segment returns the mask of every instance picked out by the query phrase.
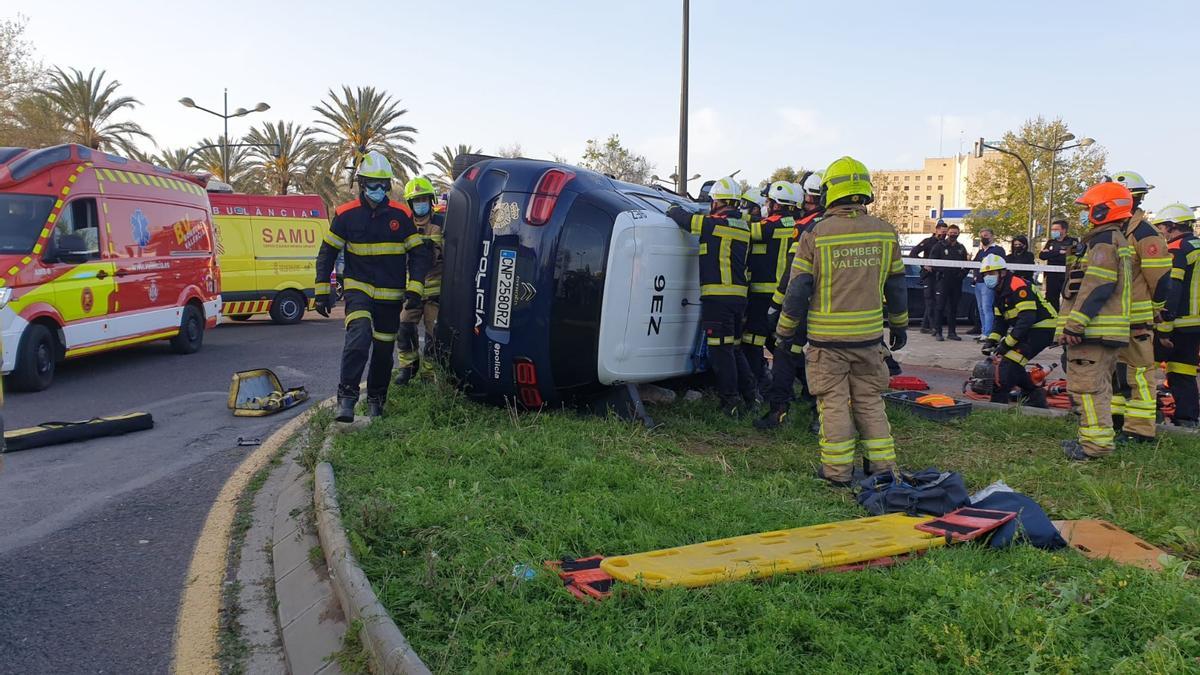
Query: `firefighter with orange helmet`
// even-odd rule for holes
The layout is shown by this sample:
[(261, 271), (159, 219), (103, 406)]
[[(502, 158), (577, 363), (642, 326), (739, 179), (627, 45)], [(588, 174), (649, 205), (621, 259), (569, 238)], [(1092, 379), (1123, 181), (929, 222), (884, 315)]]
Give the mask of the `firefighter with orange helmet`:
[(1081, 412), (1077, 439), (1063, 441), (1063, 447), (1068, 460), (1084, 461), (1104, 456), (1115, 450), (1115, 440), (1111, 408), (1113, 371), (1119, 353), (1130, 341), (1131, 265), (1131, 248), (1122, 231), (1133, 216), (1133, 197), (1128, 188), (1118, 182), (1102, 182), (1088, 189), (1076, 202), (1084, 208), (1084, 216), (1092, 229), (1083, 236), (1074, 251), (1063, 292), (1056, 337), (1065, 347), (1067, 387)]

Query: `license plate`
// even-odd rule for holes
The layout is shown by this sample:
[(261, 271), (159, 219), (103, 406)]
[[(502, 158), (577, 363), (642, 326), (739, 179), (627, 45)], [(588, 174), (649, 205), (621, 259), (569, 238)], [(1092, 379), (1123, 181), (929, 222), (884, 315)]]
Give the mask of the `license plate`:
[(516, 268), (517, 254), (516, 250), (501, 249), (499, 253), (499, 262), (497, 272), (497, 281), (495, 301), (492, 314), (493, 326), (498, 329), (508, 330), (511, 324), (516, 276)]

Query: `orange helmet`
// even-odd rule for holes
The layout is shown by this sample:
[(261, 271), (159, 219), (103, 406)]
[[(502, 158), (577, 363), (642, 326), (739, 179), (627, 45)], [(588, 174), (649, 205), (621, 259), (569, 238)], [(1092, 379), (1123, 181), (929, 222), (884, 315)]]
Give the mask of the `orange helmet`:
[(1120, 183), (1116, 182), (1103, 182), (1090, 187), (1075, 203), (1084, 206), (1087, 210), (1087, 218), (1094, 225), (1101, 225), (1119, 221), (1133, 217), (1133, 197), (1129, 189)]

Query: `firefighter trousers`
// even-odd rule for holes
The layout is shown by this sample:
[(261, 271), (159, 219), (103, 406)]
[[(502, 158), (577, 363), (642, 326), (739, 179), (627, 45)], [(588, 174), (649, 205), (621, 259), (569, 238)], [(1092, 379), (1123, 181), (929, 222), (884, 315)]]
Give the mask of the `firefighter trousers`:
[(1130, 343), (1119, 351), (1113, 375), (1112, 415), (1123, 416), (1123, 431), (1152, 439), (1155, 435), (1157, 399), (1154, 377), (1156, 370), (1153, 335), (1150, 327), (1133, 330)]
[(352, 290), (345, 292), (345, 318), (346, 334), (341, 364), (341, 373), (338, 391), (340, 397), (358, 398), (359, 386), (364, 370), (367, 369), (367, 396), (375, 398), (386, 397), (391, 376), (396, 338), (400, 323), (401, 303), (374, 300), (361, 291)]
[(885, 359), (888, 350), (880, 344), (866, 347), (842, 348), (809, 346), (805, 355), (808, 385), (811, 392), (816, 398), (820, 424), (819, 443), (824, 474), (828, 480), (847, 481), (852, 479), (856, 441), (863, 445), (871, 473), (894, 469), (896, 465), (895, 446), (881, 393), (888, 388), (889, 378)]
[(765, 350), (768, 346), (768, 342), (774, 342), (770, 338), (771, 328), (768, 317), (768, 311), (771, 305), (771, 294), (757, 293), (750, 293), (748, 300), (744, 328), (740, 349), (743, 351), (752, 375), (757, 383), (762, 383), (768, 377)]
[(1019, 388), (1030, 407), (1048, 408), (1045, 388), (1034, 383), (1026, 367), (1030, 359), (1034, 358), (1053, 343), (1053, 329), (1045, 328), (1036, 328), (1031, 330), (1025, 340), (1000, 357), (997, 373), (998, 386), (994, 390), (991, 399), (993, 403), (1011, 403), (1010, 393), (1013, 388)]
[(1111, 402), (1112, 394), (1112, 375), (1120, 348), (1107, 346), (1097, 343), (1083, 343), (1066, 347), (1066, 375), (1069, 393), (1080, 414), (1078, 440), (1085, 453), (1094, 457), (1107, 455), (1115, 449), (1115, 433), (1113, 427)]
[(425, 352), (428, 357), (436, 351), (434, 343), (436, 326), (439, 310), (439, 301), (434, 299), (424, 301), (421, 309), (417, 310), (406, 309), (401, 312), (400, 319), (401, 324), (397, 344), (398, 353), (397, 364), (400, 368), (410, 367), (419, 360), (419, 345), (418, 324), (422, 324), (425, 332), (426, 346)]
[(1174, 421), (1178, 423), (1187, 422), (1196, 422), (1200, 417), (1200, 394), (1197, 382), (1198, 362), (1200, 358), (1200, 332), (1183, 332), (1178, 329), (1169, 335), (1173, 346), (1165, 351), (1168, 385), (1175, 403)]
[(715, 378), (722, 407), (738, 405), (742, 401), (753, 403), (757, 396), (757, 385), (744, 353), (740, 348), (746, 301), (741, 299), (717, 300), (701, 298), (701, 325), (705, 335), (709, 361)]

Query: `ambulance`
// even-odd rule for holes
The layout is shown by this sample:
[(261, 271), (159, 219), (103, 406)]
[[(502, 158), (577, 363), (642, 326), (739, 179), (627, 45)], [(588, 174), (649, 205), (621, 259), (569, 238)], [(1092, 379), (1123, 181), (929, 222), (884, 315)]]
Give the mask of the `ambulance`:
[(322, 199), (314, 195), (264, 196), (213, 192), (211, 181), (209, 197), (216, 234), (216, 250), (222, 285), (222, 315), (241, 322), (264, 312), (277, 324), (294, 324), (302, 320), (306, 308), (311, 308), (314, 296), (315, 260), (319, 247), (329, 227), (327, 210)]
[(2, 370), (14, 388), (35, 391), (51, 386), (57, 362), (128, 346), (166, 339), (176, 353), (189, 354), (201, 349), (205, 329), (216, 327), (221, 305), (208, 197), (200, 178), (111, 155), (70, 143), (42, 149), (0, 148), (0, 332), (3, 344)]

